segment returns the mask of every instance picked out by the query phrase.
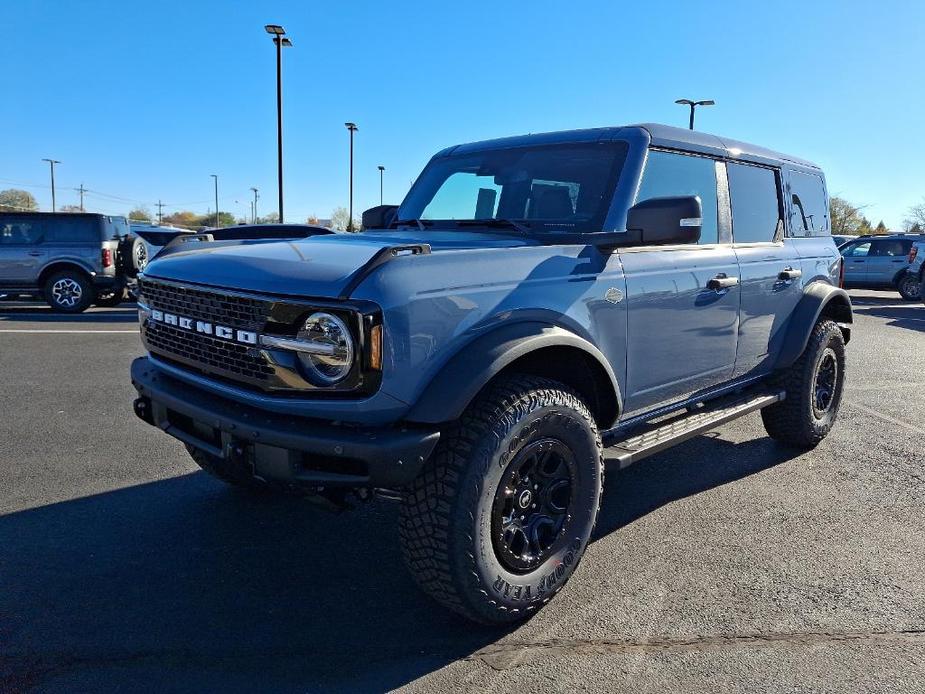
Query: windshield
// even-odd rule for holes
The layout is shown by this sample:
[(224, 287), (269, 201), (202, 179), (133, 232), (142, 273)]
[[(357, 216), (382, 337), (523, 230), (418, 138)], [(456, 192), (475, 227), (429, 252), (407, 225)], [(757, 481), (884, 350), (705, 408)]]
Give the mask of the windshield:
[(594, 142), (487, 150), (438, 158), (429, 163), (399, 209), (397, 220), (428, 220), (452, 227), (484, 222), (493, 229), (500, 226), (494, 220), (503, 220), (516, 232), (525, 227), (531, 231), (601, 231), (626, 154), (626, 144), (622, 142)]

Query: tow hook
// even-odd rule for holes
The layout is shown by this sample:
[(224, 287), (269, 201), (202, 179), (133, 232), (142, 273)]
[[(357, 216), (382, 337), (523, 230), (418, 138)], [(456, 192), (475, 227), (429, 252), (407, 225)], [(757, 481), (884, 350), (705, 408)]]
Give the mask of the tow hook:
[(151, 403), (150, 399), (146, 397), (139, 397), (133, 401), (133, 408), (136, 416), (150, 425), (154, 425)]

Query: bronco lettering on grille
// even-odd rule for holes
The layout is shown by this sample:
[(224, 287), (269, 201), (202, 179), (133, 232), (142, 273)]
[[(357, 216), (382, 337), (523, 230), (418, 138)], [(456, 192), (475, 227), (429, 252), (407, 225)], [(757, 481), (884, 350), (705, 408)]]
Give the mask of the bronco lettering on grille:
[(151, 320), (193, 332), (243, 344), (254, 345), (258, 344), (258, 336), (256, 332), (234, 329), (227, 326), (218, 325), (181, 316), (156, 309), (151, 309), (150, 314)]

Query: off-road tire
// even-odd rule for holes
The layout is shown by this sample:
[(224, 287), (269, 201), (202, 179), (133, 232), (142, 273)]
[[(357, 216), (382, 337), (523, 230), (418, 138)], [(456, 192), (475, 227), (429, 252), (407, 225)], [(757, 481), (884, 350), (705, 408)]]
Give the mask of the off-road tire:
[(75, 270), (65, 270), (52, 274), (46, 281), (44, 287), (44, 297), (46, 302), (54, 311), (64, 313), (81, 313), (91, 306), (96, 299), (96, 292), (89, 278), (82, 272)]
[(909, 274), (904, 274), (897, 283), (897, 289), (901, 297), (906, 301), (917, 301), (923, 298), (920, 291), (921, 284), (919, 280), (915, 275)]
[(214, 456), (192, 445), (186, 445), (187, 451), (200, 468), (214, 477), (234, 487), (257, 493), (269, 492), (269, 488), (265, 484), (253, 477), (243, 465), (236, 464), (231, 461)]
[[(445, 430), (434, 452), (403, 497), (400, 512), (400, 538), (403, 557), (416, 583), (439, 603), (474, 621), (489, 624), (511, 623), (527, 618), (551, 599), (561, 589), (578, 564), (589, 541), (599, 510), (604, 474), (601, 438), (592, 415), (574, 391), (557, 381), (526, 375), (514, 375), (497, 380), (471, 404), (460, 419)], [(492, 535), (494, 503), (507, 470), (518, 461), (518, 454), (538, 445), (545, 446), (550, 440), (564, 445), (573, 457), (571, 494), (566, 523), (532, 570), (512, 572), (500, 559)]]
[[(761, 413), (764, 426), (770, 437), (786, 445), (807, 449), (815, 447), (829, 433), (837, 417), (845, 381), (845, 347), (843, 335), (837, 324), (825, 318), (815, 325), (803, 353), (794, 364), (780, 373), (774, 383), (786, 390), (786, 399), (763, 409)], [(822, 362), (832, 356), (836, 365), (836, 376), (830, 405), (821, 413), (814, 405), (816, 395), (816, 382)]]

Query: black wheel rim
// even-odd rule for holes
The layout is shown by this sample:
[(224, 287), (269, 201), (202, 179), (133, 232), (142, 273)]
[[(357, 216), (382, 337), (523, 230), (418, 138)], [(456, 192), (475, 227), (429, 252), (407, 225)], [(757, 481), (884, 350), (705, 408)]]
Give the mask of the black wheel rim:
[(515, 573), (529, 572), (539, 566), (552, 553), (567, 530), (574, 498), (577, 470), (573, 453), (566, 445), (556, 439), (544, 439), (532, 443), (520, 450), (507, 466), (498, 487), (492, 509), (492, 538), (496, 556), (505, 567)]
[(920, 295), (920, 285), (916, 278), (906, 277), (903, 281), (905, 293), (908, 296), (912, 298), (918, 298)]
[(834, 403), (838, 379), (838, 363), (835, 353), (831, 348), (826, 348), (821, 358), (815, 375), (813, 393), (813, 406), (815, 417), (820, 418), (828, 413)]

